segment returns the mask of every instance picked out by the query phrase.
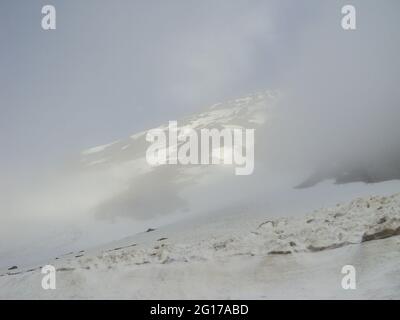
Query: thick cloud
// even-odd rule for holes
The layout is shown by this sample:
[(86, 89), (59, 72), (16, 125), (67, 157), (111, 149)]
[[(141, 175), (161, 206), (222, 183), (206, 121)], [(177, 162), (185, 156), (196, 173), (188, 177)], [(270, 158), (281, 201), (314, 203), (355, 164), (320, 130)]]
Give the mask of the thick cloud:
[[(271, 135), (277, 137), (274, 154), (278, 154), (279, 162), (283, 158), (290, 159), (293, 168), (317, 170), (320, 178), (337, 178), (344, 181), (357, 181), (362, 180), (370, 182), (400, 177), (400, 128), (398, 124), (400, 117), (400, 93), (397, 87), (400, 79), (400, 62), (398, 58), (400, 52), (399, 29), (398, 25), (400, 5), (394, 1), (384, 1), (379, 4), (369, 1), (355, 2), (357, 13), (357, 31), (344, 31), (339, 24), (341, 15), (337, 3), (331, 2), (325, 6), (307, 27), (303, 29), (299, 39), (300, 46), (291, 68), (282, 69), (285, 73), (282, 83), (282, 88), (287, 95), (282, 107), (280, 116)], [(359, 177), (349, 177), (354, 174)]]

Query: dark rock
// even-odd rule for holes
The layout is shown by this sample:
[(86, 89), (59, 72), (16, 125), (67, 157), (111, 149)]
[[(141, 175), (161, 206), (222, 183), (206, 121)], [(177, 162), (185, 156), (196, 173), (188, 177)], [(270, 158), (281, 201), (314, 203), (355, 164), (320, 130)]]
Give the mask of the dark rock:
[(377, 232), (370, 234), (364, 233), (363, 237), (362, 238), (362, 242), (370, 241), (375, 240), (383, 239), (388, 238), (394, 236), (400, 235), (400, 227), (399, 227), (396, 229), (387, 228)]
[(400, 152), (397, 151), (392, 154), (385, 154), (373, 157), (364, 163), (348, 161), (342, 161), (339, 163), (326, 163), (322, 164), (316, 169), (314, 173), (301, 183), (295, 187), (299, 189), (311, 187), (325, 180), (334, 179), (336, 184), (344, 184), (357, 182), (374, 183), (400, 179), (400, 168), (398, 164), (400, 160)]
[(285, 255), (293, 253), (290, 251), (284, 251), (276, 250), (278, 251), (273, 250), (275, 251), (270, 251), (269, 254), (276, 255)]
[(308, 250), (312, 252), (317, 252), (327, 250), (334, 249), (342, 247), (346, 245), (353, 244), (350, 242), (345, 241), (345, 242), (338, 243), (329, 245), (330, 246), (321, 246), (319, 247), (311, 245), (307, 247)]
[(258, 229), (265, 225), (266, 224), (271, 223), (274, 228), (275, 226), (275, 225), (274, 221), (269, 220), (264, 222), (263, 222), (256, 228)]
[(386, 217), (382, 217), (378, 222), (378, 224), (382, 224), (386, 222), (387, 221)]
[(75, 268), (71, 268), (61, 267), (63, 268), (59, 268), (55, 271), (65, 272), (67, 271), (71, 271), (75, 270)]

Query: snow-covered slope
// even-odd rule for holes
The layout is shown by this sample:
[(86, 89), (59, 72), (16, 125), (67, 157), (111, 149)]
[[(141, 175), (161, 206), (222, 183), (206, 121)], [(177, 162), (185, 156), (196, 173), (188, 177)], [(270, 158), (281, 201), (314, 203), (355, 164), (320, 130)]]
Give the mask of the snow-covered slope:
[[(279, 97), (279, 93), (272, 91), (265, 91), (252, 94), (244, 97), (213, 105), (203, 112), (186, 117), (178, 120), (178, 129), (188, 127), (197, 130), (204, 128), (216, 128), (221, 129), (225, 127), (247, 127), (256, 128), (264, 125), (268, 118), (269, 113), (274, 107)], [(124, 139), (85, 150), (82, 153), (81, 163), (86, 167), (97, 166), (115, 166), (120, 163), (137, 161), (145, 156), (145, 151), (149, 144), (145, 139), (147, 130), (131, 135), (128, 139)], [(163, 124), (156, 128), (168, 130), (168, 124)]]
[[(26, 218), (15, 217), (15, 221), (10, 221), (8, 225), (14, 223), (13, 230), (19, 230), (20, 222), (29, 223), (31, 227), (26, 234), (13, 233), (6, 237), (8, 230), (0, 230), (3, 237), (0, 243), (0, 268), (16, 264), (21, 266), (38, 262), (70, 251), (105, 243), (140, 232), (151, 226), (160, 226), (177, 221), (195, 214), (203, 214), (227, 203), (226, 199), (218, 200), (216, 190), (226, 183), (225, 178), (232, 179), (234, 169), (227, 166), (168, 166), (152, 167), (146, 161), (146, 150), (151, 144), (145, 140), (147, 130), (134, 134), (130, 137), (85, 150), (79, 156), (76, 162), (70, 162), (62, 172), (49, 181), (43, 178), (41, 185), (22, 196), (14, 211), (26, 213)], [(207, 107), (204, 111), (182, 119), (176, 119), (179, 127), (190, 127), (194, 129), (209, 128), (239, 127), (260, 128), (265, 124), (268, 113), (274, 106), (278, 98), (278, 93), (266, 91)], [(209, 195), (213, 193), (216, 197), (213, 201)], [(166, 129), (168, 124), (157, 127)]]
[[(47, 262), (57, 267), (57, 289), (45, 291), (40, 286), (42, 276), (39, 269), (8, 271), (0, 276), (0, 298), (48, 298), (52, 299), (67, 298), (187, 298), (293, 298), (378, 299), (383, 298), (400, 299), (400, 193), (386, 197), (378, 196), (355, 199), (349, 203), (321, 209), (304, 216), (295, 218), (263, 219), (241, 214), (203, 219), (149, 231), (91, 251), (72, 254)], [(342, 269), (346, 265), (353, 265), (356, 269), (357, 290), (345, 290), (341, 287)]]
[[(236, 176), (231, 165), (180, 165), (150, 166), (145, 159), (148, 143), (145, 138), (147, 130), (127, 138), (83, 151), (79, 159), (58, 177), (19, 202), (29, 210), (29, 215), (16, 219), (14, 231), (22, 221), (31, 227), (22, 236), (1, 229), (0, 256), (0, 297), (49, 298), (175, 298), (286, 297), (363, 297), (398, 297), (398, 270), (399, 196), (383, 197), (400, 191), (400, 180), (368, 184), (360, 182), (339, 185), (328, 179), (308, 188), (294, 188), (310, 174), (286, 166), (280, 148), (280, 139), (286, 128), (269, 131), (271, 125), (283, 125), (276, 118), (281, 95), (267, 91), (215, 105), (202, 112), (178, 121), (178, 126), (196, 129), (238, 127), (255, 129), (255, 173), (248, 176)], [(361, 278), (369, 282), (350, 294), (340, 288), (340, 267), (345, 264), (358, 264)], [(41, 289), (39, 267), (50, 263), (57, 267), (58, 289), (50, 292)]]

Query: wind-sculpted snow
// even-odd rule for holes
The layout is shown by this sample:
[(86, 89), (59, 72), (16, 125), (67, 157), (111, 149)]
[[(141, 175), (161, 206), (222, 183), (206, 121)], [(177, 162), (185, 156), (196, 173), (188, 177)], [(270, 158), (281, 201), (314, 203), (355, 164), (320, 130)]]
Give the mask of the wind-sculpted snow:
[(228, 235), (216, 238), (204, 239), (196, 243), (191, 242), (170, 244), (166, 243), (161, 243), (150, 249), (134, 249), (130, 252), (106, 253), (101, 257), (110, 262), (121, 260), (129, 261), (137, 264), (152, 263), (168, 263), (176, 261), (186, 262), (192, 260), (205, 260), (217, 257), (240, 255), (290, 254), (300, 252), (314, 252), (342, 247), (347, 245), (358, 244), (366, 241), (382, 239), (393, 236), (400, 235), (400, 194), (396, 194), (389, 197), (380, 197), (358, 198), (348, 204), (339, 204), (335, 207), (320, 209), (303, 217), (293, 217), (264, 221), (253, 231), (247, 234), (232, 236)]
[(301, 218), (286, 218), (262, 223), (254, 233), (254, 238), (256, 243), (261, 242), (265, 244), (260, 249), (265, 250), (269, 253), (288, 253), (308, 251), (312, 252), (336, 248), (351, 244), (358, 244), (365, 241), (385, 238), (391, 236), (400, 235), (400, 193), (389, 197), (381, 197), (359, 198), (347, 204), (340, 204), (333, 208), (321, 209)]
[[(188, 237), (183, 242), (177, 241), (170, 241), (166, 238), (160, 238), (153, 246), (147, 247), (138, 246), (134, 243), (104, 251), (90, 258), (82, 258), (78, 265), (93, 265), (97, 261), (99, 265), (110, 266), (117, 264), (139, 265), (154, 263), (167, 263), (211, 260), (224, 257), (244, 255), (256, 256), (260, 255), (291, 254), (306, 252), (316, 252), (360, 243), (371, 240), (378, 240), (393, 236), (400, 235), (400, 193), (387, 197), (380, 197), (358, 198), (347, 204), (339, 204), (335, 207), (320, 209), (300, 218), (294, 217), (263, 221), (253, 231), (245, 233), (235, 232), (235, 235), (228, 234), (216, 236), (211, 226), (209, 232), (209, 238), (192, 236), (192, 240)], [(242, 221), (237, 221), (237, 231)]]
[[(359, 298), (367, 299), (400, 298), (399, 293), (400, 225), (400, 193), (388, 197), (378, 196), (355, 199), (349, 203), (317, 210), (300, 218), (292, 217), (253, 222), (245, 213), (231, 219), (206, 221), (202, 227), (187, 228), (177, 225), (172, 229), (149, 229), (145, 232), (109, 245), (90, 251), (72, 252), (47, 263), (55, 266), (57, 273), (57, 290), (41, 290), (40, 285), (42, 277), (39, 266), (25, 270), (19, 269), (8, 271), (0, 275), (0, 298), (45, 298), (49, 299), (84, 298), (230, 298)], [(356, 290), (346, 291), (340, 287), (341, 267), (348, 264), (355, 265), (360, 278), (371, 279), (360, 283)]]

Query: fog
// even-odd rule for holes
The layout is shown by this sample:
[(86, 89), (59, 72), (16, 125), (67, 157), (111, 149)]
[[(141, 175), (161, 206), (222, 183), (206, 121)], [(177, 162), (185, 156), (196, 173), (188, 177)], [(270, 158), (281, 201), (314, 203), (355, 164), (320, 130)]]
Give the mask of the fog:
[(398, 83), (400, 74), (399, 49), (399, 3), (383, 1), (380, 5), (373, 2), (364, 1), (356, 4), (357, 12), (357, 31), (343, 31), (337, 23), (339, 12), (335, 12), (336, 3), (331, 3), (322, 10), (314, 22), (307, 25), (299, 36), (300, 45), (293, 63), (289, 68), (282, 68), (283, 74), (280, 87), (286, 95), (278, 113), (278, 119), (271, 125), (275, 128), (268, 133), (280, 139), (270, 139), (275, 142), (273, 156), (278, 155), (279, 162), (286, 158), (290, 162), (293, 169), (307, 168), (314, 171), (317, 167), (343, 164), (349, 170), (352, 165), (364, 165), (379, 175), (381, 167), (392, 170), (397, 164), (397, 179), (399, 171), (400, 150), (399, 145), (400, 129), (398, 123), (400, 116)]
[[(0, 190), (3, 196), (0, 206), (1, 232), (0, 241), (3, 254), (19, 246), (28, 250), (30, 241), (45, 238), (50, 235), (90, 233), (90, 219), (105, 219), (125, 218), (136, 212), (124, 230), (115, 227), (106, 237), (102, 232), (85, 235), (96, 243), (100, 234), (102, 242), (144, 228), (143, 220), (154, 217), (161, 208), (165, 214), (192, 211), (214, 212), (221, 208), (251, 204), (255, 207), (257, 201), (268, 204), (268, 194), (282, 185), (292, 188), (311, 178), (307, 186), (329, 179), (373, 182), (400, 178), (400, 115), (398, 86), (400, 74), (400, 4), (396, 1), (351, 1), (357, 11), (357, 31), (344, 31), (341, 26), (343, 1), (289, 1), (220, 1), (199, 1), (139, 2), (117, 1), (112, 4), (102, 1), (69, 4), (55, 1), (59, 19), (57, 32), (44, 39), (40, 30), (31, 31), (38, 45), (21, 30), (34, 26), (36, 1), (24, 6), (21, 23), (14, 33), (10, 19), (3, 20), (2, 47), (9, 40), (10, 53), (2, 53), (1, 106), (2, 179)], [(221, 182), (205, 177), (205, 186), (194, 189), (199, 182), (190, 180), (178, 185), (169, 182), (180, 173), (162, 170), (133, 183), (128, 178), (132, 175), (119, 172), (74, 172), (72, 163), (78, 163), (81, 149), (126, 137), (130, 134), (200, 111), (204, 106), (267, 88), (279, 89), (281, 96), (268, 125), (257, 133), (256, 152), (258, 156), (254, 175), (246, 178), (226, 177)], [(1, 15), (17, 9), (9, 0), (1, 4)]]

